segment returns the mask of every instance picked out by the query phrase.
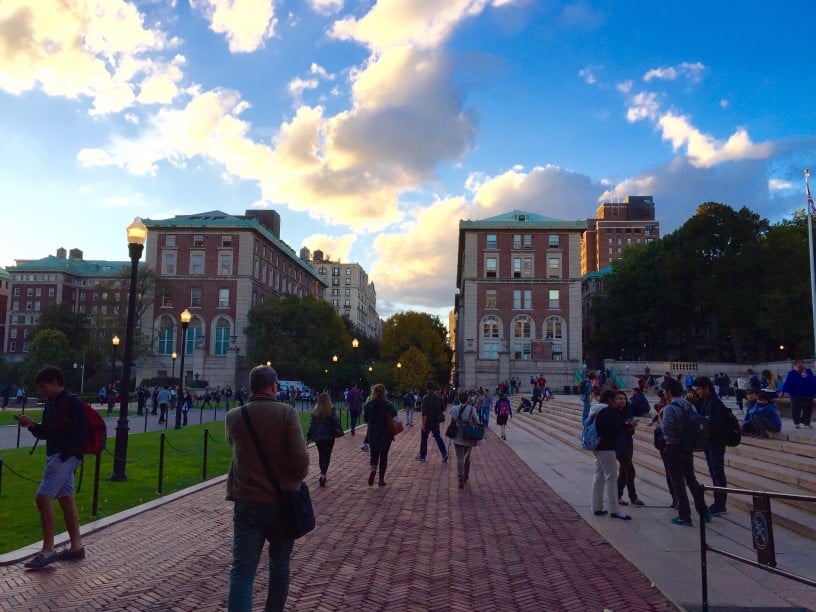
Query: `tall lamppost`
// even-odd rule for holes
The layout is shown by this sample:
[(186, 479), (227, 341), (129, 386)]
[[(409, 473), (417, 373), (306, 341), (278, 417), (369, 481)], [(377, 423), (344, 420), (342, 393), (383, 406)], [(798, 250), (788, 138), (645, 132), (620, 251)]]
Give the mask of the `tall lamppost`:
[[(110, 393), (114, 394), (113, 397), (115, 398), (115, 387), (116, 389), (115, 380), (116, 382), (115, 373), (115, 363), (116, 363), (118, 347), (120, 343), (120, 339), (118, 335), (114, 335), (111, 340), (112, 346), (111, 380), (110, 389)], [(111, 413), (116, 399), (108, 398), (108, 415), (112, 414)]]
[(182, 327), (182, 338), (181, 349), (182, 347), (180, 366), (180, 381), (179, 390), (177, 394), (175, 424), (175, 429), (181, 429), (182, 417), (181, 415), (182, 411), (179, 405), (178, 398), (178, 393), (183, 393), (184, 385), (184, 364), (186, 349), (186, 340), (187, 330), (192, 316), (188, 309), (186, 309), (180, 314), (180, 318)]
[(125, 345), (123, 361), (122, 388), (119, 418), (117, 423), (113, 470), (110, 479), (114, 481), (126, 481), (126, 469), (128, 436), (128, 410), (132, 359), (133, 359), (138, 263), (143, 251), (147, 235), (147, 229), (140, 217), (135, 217), (133, 221), (127, 228), (127, 235), (129, 254), (131, 263)]
[(360, 344), (358, 339), (354, 338), (351, 342), (354, 356), (354, 370), (355, 382), (359, 382), (360, 377), (360, 371), (359, 362), (357, 358), (358, 354), (357, 350)]
[(171, 378), (172, 384), (175, 384), (174, 379), (175, 381), (175, 363), (178, 356), (178, 355), (175, 351), (171, 354), (172, 364), (172, 371)]

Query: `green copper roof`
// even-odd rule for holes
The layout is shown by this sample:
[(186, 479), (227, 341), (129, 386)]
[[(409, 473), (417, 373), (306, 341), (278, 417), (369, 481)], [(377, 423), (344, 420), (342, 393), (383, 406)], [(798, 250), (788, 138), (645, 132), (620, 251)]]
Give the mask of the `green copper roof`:
[(8, 280), (10, 279), (10, 275), (6, 269), (1, 267), (0, 268), (0, 279), (4, 279)]
[[(17, 265), (11, 266), (6, 270), (10, 273), (21, 272), (61, 272), (82, 277), (114, 277), (119, 275), (123, 268), (129, 269), (132, 262), (126, 261), (87, 260), (60, 258), (52, 255), (38, 260), (17, 260)], [(144, 265), (141, 261), (138, 266), (143, 267)]]
[(329, 287), (328, 282), (318, 275), (308, 262), (303, 261), (289, 245), (275, 235), (256, 218), (232, 215), (221, 211), (216, 210), (208, 212), (197, 213), (188, 215), (177, 215), (173, 218), (161, 220), (143, 219), (143, 222), (147, 228), (176, 228), (181, 229), (208, 228), (245, 229), (257, 231), (286, 254), (295, 262), (312, 276), (318, 279), (324, 286)]
[(582, 280), (592, 278), (602, 278), (608, 276), (612, 274), (612, 270), (611, 266), (607, 266), (597, 271), (589, 272), (583, 275)]
[(587, 229), (587, 220), (580, 220), (570, 221), (557, 219), (516, 209), (510, 212), (481, 220), (460, 220), (460, 229), (512, 229), (516, 228), (541, 229)]

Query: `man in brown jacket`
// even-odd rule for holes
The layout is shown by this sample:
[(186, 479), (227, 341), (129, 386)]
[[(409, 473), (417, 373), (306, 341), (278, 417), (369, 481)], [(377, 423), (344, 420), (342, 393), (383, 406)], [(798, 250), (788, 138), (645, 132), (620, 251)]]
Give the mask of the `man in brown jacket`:
[[(283, 535), (275, 487), (267, 475), (245, 423), (239, 407), (229, 411), (226, 417), (226, 437), (233, 450), (232, 462), (228, 474), (226, 499), (235, 502), (234, 513), (233, 561), (230, 570), (230, 585), (228, 607), (230, 611), (251, 610), (254, 577), (265, 539), (269, 544), (269, 576), (266, 610), (283, 610), (288, 593), (290, 572), (289, 563), (294, 541)], [(308, 472), (309, 458), (298, 415), (292, 406), (277, 401), (277, 374), (273, 368), (263, 365), (252, 369), (249, 380), (250, 394), (246, 405), (252, 425), (256, 432), (274, 475), (283, 490), (296, 490)]]

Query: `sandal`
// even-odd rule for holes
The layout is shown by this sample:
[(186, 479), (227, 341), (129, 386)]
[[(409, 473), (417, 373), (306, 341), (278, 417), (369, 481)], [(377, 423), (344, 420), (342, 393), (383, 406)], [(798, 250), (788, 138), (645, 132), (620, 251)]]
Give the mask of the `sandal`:
[(24, 564), (24, 567), (28, 569), (43, 569), (48, 565), (58, 560), (58, 555), (53, 552), (47, 556), (42, 553), (40, 553)]

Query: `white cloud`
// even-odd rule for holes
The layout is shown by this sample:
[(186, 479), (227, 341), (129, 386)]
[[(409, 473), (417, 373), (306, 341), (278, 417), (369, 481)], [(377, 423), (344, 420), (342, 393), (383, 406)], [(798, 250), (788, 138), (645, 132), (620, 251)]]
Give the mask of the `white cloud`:
[(317, 250), (322, 250), (325, 258), (334, 261), (349, 261), (349, 256), (352, 248), (357, 239), (356, 234), (350, 233), (339, 236), (333, 236), (326, 234), (313, 234), (303, 239), (302, 246), (308, 247), (312, 254)]
[(343, 0), (307, 0), (308, 3), (312, 10), (321, 15), (330, 15), (335, 14), (341, 10), (342, 10), (344, 4)]
[(200, 11), (210, 23), (210, 29), (219, 34), (224, 34), (227, 38), (229, 49), (232, 53), (247, 53), (255, 51), (263, 46), (265, 41), (274, 35), (277, 21), (274, 15), (274, 0), (190, 0), (191, 6)]
[(326, 80), (334, 80), (336, 76), (330, 73), (323, 67), (316, 63), (312, 63), (310, 67), (310, 73), (318, 76)]
[(316, 89), (318, 85), (317, 79), (303, 79), (299, 77), (296, 77), (290, 81), (287, 87), (289, 94), (296, 99), (300, 99), (304, 90), (309, 89)]
[(143, 69), (145, 54), (162, 50), (170, 45), (163, 31), (144, 27), (143, 17), (134, 4), (119, 0), (39, 0), (35, 2), (0, 2), (0, 88), (12, 94), (20, 94), (38, 87), (48, 95), (75, 99), (84, 96), (93, 99), (92, 114), (101, 115), (120, 111), (132, 105), (135, 99), (133, 80)]
[(580, 70), (579, 71), (579, 76), (588, 84), (592, 84), (596, 83), (597, 79), (594, 73), (593, 68), (589, 66)]
[(786, 191), (794, 188), (795, 186), (792, 182), (780, 179), (772, 178), (768, 180), (768, 189), (772, 192), (782, 191)]
[(180, 93), (178, 84), (183, 78), (182, 66), (186, 63), (186, 59), (180, 55), (176, 55), (172, 61), (151, 63), (150, 68), (150, 74), (142, 82), (137, 100), (143, 104), (167, 104), (173, 101)]
[(726, 109), (727, 109), (729, 105), (729, 101), (726, 99), (721, 99), (719, 105), (720, 103), (721, 108)]
[(647, 119), (653, 120), (657, 118), (659, 109), (659, 104), (657, 98), (657, 94), (652, 92), (641, 92), (631, 97), (629, 108), (627, 110), (627, 121), (634, 122)]
[(675, 66), (655, 68), (646, 72), (643, 77), (644, 81), (659, 80), (676, 80), (678, 76), (683, 76), (693, 81), (699, 81), (702, 73), (706, 66), (699, 62), (690, 63), (686, 61)]
[(633, 86), (633, 80), (626, 80), (628, 81), (621, 82), (616, 85), (616, 88), (619, 92), (628, 94), (631, 90)]

